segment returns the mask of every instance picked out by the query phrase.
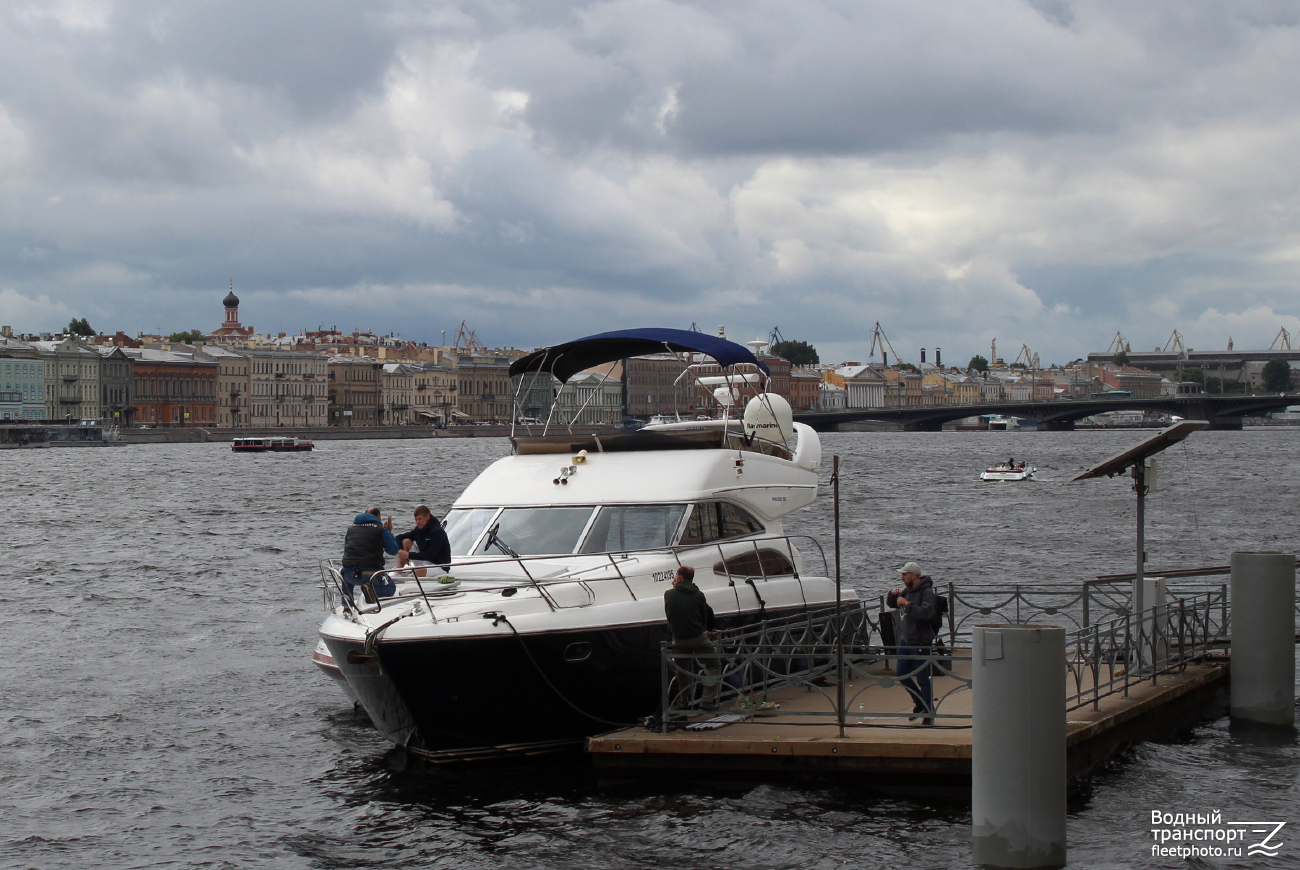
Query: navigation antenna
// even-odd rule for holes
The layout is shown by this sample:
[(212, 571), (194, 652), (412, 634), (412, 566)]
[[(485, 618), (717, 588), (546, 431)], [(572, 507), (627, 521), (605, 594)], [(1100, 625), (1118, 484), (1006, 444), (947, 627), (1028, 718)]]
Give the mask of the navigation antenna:
[(1270, 350), (1278, 349), (1289, 350), (1298, 349), (1293, 346), (1292, 338), (1285, 326), (1282, 326), (1270, 346)]
[(869, 353), (869, 358), (873, 360), (878, 347), (882, 356), (882, 364), (887, 367), (889, 364), (887, 355), (884, 348), (888, 347), (889, 352), (894, 354), (896, 364), (900, 359), (900, 355), (896, 352), (887, 336), (884, 332), (878, 320), (875, 324), (871, 334), (871, 343)]

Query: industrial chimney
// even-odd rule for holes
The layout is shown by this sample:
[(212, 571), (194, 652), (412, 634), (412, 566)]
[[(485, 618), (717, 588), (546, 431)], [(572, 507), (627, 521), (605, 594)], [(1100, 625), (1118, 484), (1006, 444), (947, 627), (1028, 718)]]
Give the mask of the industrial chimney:
[(935, 353), (935, 367), (942, 368), (941, 359), (941, 348), (936, 346)]
[(924, 364), (926, 361), (926, 349), (921, 347), (920, 352), (920, 362)]

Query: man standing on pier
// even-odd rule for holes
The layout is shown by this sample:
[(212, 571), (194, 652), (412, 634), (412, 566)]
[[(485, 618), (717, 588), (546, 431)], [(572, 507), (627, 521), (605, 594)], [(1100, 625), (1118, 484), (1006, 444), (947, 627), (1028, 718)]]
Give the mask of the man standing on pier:
[(931, 673), (929, 660), (935, 635), (934, 621), (938, 613), (937, 602), (931, 578), (923, 573), (918, 563), (910, 561), (897, 571), (901, 576), (904, 586), (892, 590), (886, 597), (888, 607), (898, 607), (902, 613), (896, 673), (900, 678), (900, 683), (912, 694), (914, 701), (913, 719), (922, 718), (922, 725), (933, 725), (933, 699)]
[(721, 686), (719, 677), (721, 672), (718, 662), (711, 657), (716, 653), (710, 634), (715, 627), (715, 616), (703, 592), (693, 583), (694, 569), (690, 566), (682, 566), (677, 569), (670, 589), (665, 592), (665, 610), (675, 652), (702, 654), (709, 657), (703, 662), (706, 673), (711, 679), (706, 685), (701, 707), (716, 710)]

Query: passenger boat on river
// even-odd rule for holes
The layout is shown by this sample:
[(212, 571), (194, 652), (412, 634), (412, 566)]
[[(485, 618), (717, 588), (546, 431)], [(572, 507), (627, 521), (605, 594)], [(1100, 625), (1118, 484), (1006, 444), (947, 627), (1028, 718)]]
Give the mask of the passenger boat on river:
[(679, 565), (690, 565), (723, 629), (835, 605), (835, 586), (817, 542), (784, 534), (782, 517), (816, 500), (822, 446), (812, 428), (793, 422), (787, 401), (766, 390), (767, 370), (748, 348), (700, 333), (665, 329), (640, 329), (601, 334), (537, 352), (511, 365), (518, 395), (535, 376), (565, 382), (580, 371), (646, 353), (673, 353), (682, 362), (681, 386), (708, 391), (728, 412), (746, 389), (753, 394), (742, 418), (672, 423), (611, 435), (579, 435), (544, 428), (539, 434), (513, 434), (511, 453), (486, 468), (456, 500), (444, 521), (453, 552), (452, 580), (391, 569), (397, 593), (368, 603), (347, 594), (337, 562), (322, 565), (327, 608), (314, 661), (342, 682), (387, 739), (431, 760), (455, 760), (557, 750), (578, 745), (583, 737), (654, 715), (660, 706), (661, 645), (669, 639), (663, 598)]
[(310, 438), (295, 436), (273, 436), (269, 437), (238, 437), (233, 439), (231, 450), (235, 452), (254, 453), (277, 452), (300, 452), (311, 451), (314, 445)]

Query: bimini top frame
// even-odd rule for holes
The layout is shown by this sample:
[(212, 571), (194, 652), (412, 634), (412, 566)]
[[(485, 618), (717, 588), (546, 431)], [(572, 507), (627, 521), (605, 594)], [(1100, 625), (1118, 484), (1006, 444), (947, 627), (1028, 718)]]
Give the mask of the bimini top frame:
[[(664, 328), (640, 328), (601, 333), (539, 350), (514, 362), (509, 369), (509, 376), (550, 374), (562, 385), (578, 373), (606, 363), (616, 363), (629, 357), (657, 353), (673, 353), (702, 354), (711, 358), (723, 369), (742, 364), (752, 366), (765, 376), (771, 373), (750, 349), (722, 338), (687, 330)], [(528, 378), (520, 378), (514, 399), (515, 406)], [(512, 438), (519, 411), (517, 406), (512, 415)], [(549, 430), (553, 418), (549, 415), (542, 432)]]

